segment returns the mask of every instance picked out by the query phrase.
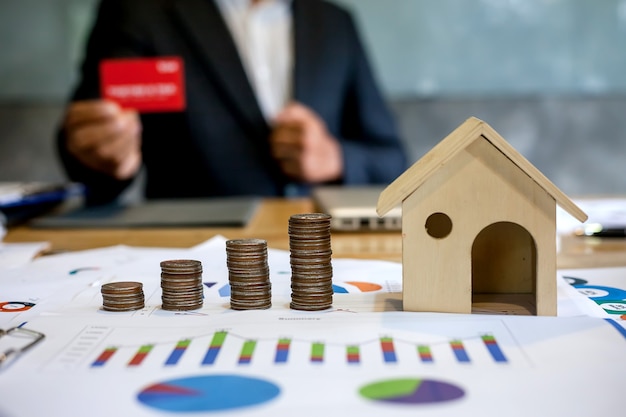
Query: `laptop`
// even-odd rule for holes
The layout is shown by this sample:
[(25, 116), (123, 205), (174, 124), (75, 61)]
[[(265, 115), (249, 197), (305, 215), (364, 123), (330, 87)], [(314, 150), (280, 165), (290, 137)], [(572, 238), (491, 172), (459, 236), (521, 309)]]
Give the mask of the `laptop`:
[(380, 185), (350, 186), (315, 186), (312, 191), (312, 197), (317, 210), (331, 215), (331, 231), (368, 231), (401, 231), (401, 205), (396, 206), (382, 218), (377, 215), (376, 208), (379, 196), (386, 186)]
[(64, 228), (87, 227), (100, 228), (161, 227), (242, 227), (247, 224), (255, 212), (260, 202), (258, 197), (225, 197), (223, 198), (160, 200), (150, 200), (134, 205), (124, 206), (119, 204), (79, 208), (68, 212), (36, 218), (29, 224), (34, 227), (47, 228)]

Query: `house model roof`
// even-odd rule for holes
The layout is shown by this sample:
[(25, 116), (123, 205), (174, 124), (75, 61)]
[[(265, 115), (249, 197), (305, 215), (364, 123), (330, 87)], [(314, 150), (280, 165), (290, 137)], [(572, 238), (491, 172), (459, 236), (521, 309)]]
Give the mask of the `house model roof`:
[(553, 197), (557, 204), (579, 221), (584, 222), (588, 216), (557, 187), (485, 122), (472, 116), (446, 137), (419, 160), (410, 167), (386, 188), (379, 197), (377, 208), (378, 215), (382, 217), (394, 207), (403, 201), (414, 191), (424, 183), (442, 166), (449, 162), (459, 153), (476, 140), (487, 140), (498, 150), (549, 194)]

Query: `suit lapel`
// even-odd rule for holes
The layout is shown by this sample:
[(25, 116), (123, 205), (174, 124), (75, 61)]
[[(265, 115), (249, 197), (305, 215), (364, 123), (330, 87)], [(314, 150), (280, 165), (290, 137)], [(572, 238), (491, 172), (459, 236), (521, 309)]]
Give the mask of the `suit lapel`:
[(323, 69), (320, 54), (321, 48), (319, 43), (323, 41), (315, 28), (320, 21), (319, 14), (319, 9), (311, 2), (304, 0), (293, 0), (292, 6), (295, 50), (294, 63), (295, 66), (293, 80), (294, 86), (294, 99), (309, 105), (314, 105), (316, 93), (314, 81), (317, 75)]
[(182, 26), (199, 52), (208, 68), (215, 76), (220, 86), (231, 100), (232, 104), (241, 114), (245, 120), (256, 126), (265, 126), (265, 121), (251, 86), (244, 69), (236, 47), (228, 28), (217, 6), (212, 0), (186, 0), (174, 2), (174, 10), (182, 22)]

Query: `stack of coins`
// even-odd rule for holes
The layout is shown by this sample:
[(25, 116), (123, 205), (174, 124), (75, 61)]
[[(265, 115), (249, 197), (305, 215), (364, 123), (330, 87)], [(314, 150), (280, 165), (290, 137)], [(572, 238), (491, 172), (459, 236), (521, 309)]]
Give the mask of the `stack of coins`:
[(177, 311), (182, 311), (198, 309), (202, 307), (203, 301), (202, 266), (201, 262), (196, 260), (186, 260), (168, 260), (160, 263), (161, 269), (162, 307), (164, 310)]
[(269, 280), (269, 268), (267, 260), (267, 241), (260, 239), (235, 239), (226, 241), (227, 263), (231, 293), (230, 303), (233, 310), (267, 309), (271, 307), (271, 284)]
[(290, 250), (292, 300), (290, 305), (291, 309), (312, 311), (331, 308), (333, 295), (332, 280), (330, 222), (331, 216), (327, 214), (317, 213), (308, 214), (297, 214), (290, 217), (288, 230)]
[(131, 311), (144, 308), (144, 296), (142, 283), (138, 282), (114, 282), (102, 285), (101, 292), (103, 299), (103, 309), (107, 311), (115, 311), (119, 312), (124, 311)]

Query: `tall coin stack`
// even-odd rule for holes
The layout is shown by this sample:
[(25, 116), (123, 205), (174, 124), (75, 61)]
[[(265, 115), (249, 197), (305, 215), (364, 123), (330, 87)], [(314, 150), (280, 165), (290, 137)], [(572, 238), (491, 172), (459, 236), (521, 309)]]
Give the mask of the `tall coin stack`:
[(260, 239), (235, 239), (226, 241), (227, 264), (229, 275), (229, 281), (231, 289), (230, 304), (232, 309), (238, 310), (267, 309), (271, 307), (271, 284), (269, 278), (269, 266), (267, 260), (267, 241)]
[(124, 311), (131, 311), (144, 308), (144, 296), (142, 283), (138, 282), (130, 282), (115, 282), (102, 285), (101, 292), (103, 299), (103, 309), (107, 311), (115, 311), (119, 312)]
[(182, 260), (167, 260), (160, 263), (161, 269), (162, 307), (164, 310), (177, 311), (184, 311), (202, 308), (203, 303), (202, 262), (195, 260)]
[(332, 277), (330, 224), (331, 216), (323, 213), (293, 214), (289, 220), (289, 239), (290, 251), (292, 300), (290, 305), (291, 309), (313, 311), (331, 308), (333, 291), (332, 284)]

